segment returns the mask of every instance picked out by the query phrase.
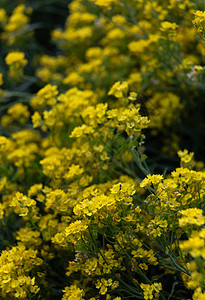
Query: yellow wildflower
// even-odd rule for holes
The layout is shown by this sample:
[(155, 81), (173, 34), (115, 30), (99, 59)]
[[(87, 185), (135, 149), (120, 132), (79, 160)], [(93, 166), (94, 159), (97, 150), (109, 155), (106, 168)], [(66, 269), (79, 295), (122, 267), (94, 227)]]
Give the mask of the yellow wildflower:
[(11, 52), (6, 56), (5, 61), (8, 66), (9, 64), (9, 75), (11, 78), (18, 79), (22, 76), (23, 71), (23, 67), (26, 66), (28, 61), (25, 58), (25, 54), (21, 52), (17, 52)]
[(140, 187), (144, 188), (142, 187), (148, 188), (153, 184), (154, 186), (158, 184), (162, 181), (163, 177), (163, 175), (152, 175), (148, 174), (146, 178), (140, 183)]
[[(147, 284), (145, 284), (141, 283), (140, 286), (143, 291), (144, 297), (145, 300), (154, 299), (158, 299), (160, 290), (162, 290), (162, 284), (160, 283), (155, 283), (151, 285)], [(154, 296), (153, 293), (153, 292), (155, 292)]]
[(126, 81), (121, 83), (119, 80), (118, 82), (117, 82), (113, 85), (108, 93), (108, 95), (113, 95), (118, 98), (122, 98), (124, 94), (125, 95), (126, 95), (128, 90), (128, 83)]
[(72, 285), (70, 286), (68, 288), (68, 286), (63, 289), (63, 294), (64, 292), (62, 299), (63, 300), (83, 300), (84, 293), (83, 289), (81, 289), (76, 285)]
[(43, 88), (38, 91), (37, 96), (41, 99), (45, 100), (46, 104), (52, 106), (56, 104), (56, 97), (58, 94), (57, 86), (55, 85), (47, 84), (47, 85), (43, 87)]
[(203, 215), (203, 211), (201, 209), (193, 208), (189, 208), (185, 210), (179, 212), (182, 216), (179, 220), (179, 226), (182, 227), (186, 227), (190, 225), (193, 225), (200, 226), (204, 225), (205, 221), (205, 217)]
[(0, 73), (0, 85), (4, 84), (3, 83), (3, 75), (4, 74)]
[(6, 64), (10, 66), (11, 65), (15, 66), (18, 70), (19, 69), (23, 67), (27, 64), (27, 60), (25, 58), (25, 54), (21, 52), (10, 52), (6, 57), (5, 59), (6, 63)]
[(116, 4), (118, 2), (115, 0), (89, 0), (93, 2), (97, 5), (103, 8), (107, 9), (111, 8), (112, 4)]
[(205, 11), (202, 11), (198, 10), (194, 13), (195, 17), (193, 21), (193, 23), (196, 27), (199, 32), (203, 32), (204, 31), (205, 21)]

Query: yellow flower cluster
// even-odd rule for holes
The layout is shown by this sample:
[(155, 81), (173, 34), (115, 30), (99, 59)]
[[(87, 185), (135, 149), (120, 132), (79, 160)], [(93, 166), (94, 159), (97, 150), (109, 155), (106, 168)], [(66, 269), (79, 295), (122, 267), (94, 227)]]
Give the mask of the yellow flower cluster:
[(18, 78), (22, 73), (23, 71), (23, 67), (27, 64), (27, 60), (25, 58), (25, 54), (21, 52), (9, 52), (5, 59), (6, 64), (9, 65), (9, 73), (10, 77), (14, 78)]
[(180, 227), (186, 227), (190, 225), (193, 225), (200, 226), (204, 225), (205, 221), (205, 219), (203, 215), (202, 216), (203, 212), (201, 209), (194, 208), (191, 208), (181, 211), (180, 212), (182, 216), (179, 220), (179, 223)]
[(32, 8), (27, 8), (23, 3), (16, 6), (9, 17), (7, 17), (6, 11), (2, 9), (0, 10), (0, 14), (3, 25), (4, 32), (2, 34), (2, 38), (8, 45), (12, 45), (19, 41), (21, 38), (22, 40), (22, 34), (24, 33), (25, 29), (29, 22), (29, 18), (28, 15), (32, 13)]
[(189, 154), (187, 149), (186, 149), (183, 151), (179, 150), (177, 153), (180, 158), (180, 163), (182, 167), (186, 167), (193, 168), (195, 164), (194, 157), (194, 153), (192, 152), (190, 153)]
[[(142, 289), (144, 294), (144, 298), (145, 300), (154, 299), (158, 299), (159, 295), (159, 291), (162, 290), (162, 286), (161, 283), (154, 283), (153, 285), (145, 284), (141, 283), (143, 284), (140, 284), (140, 286)], [(154, 295), (153, 297), (153, 292), (155, 292)]]
[(11, 52), (6, 56), (5, 60), (7, 65), (15, 65), (16, 68), (20, 68), (25, 66), (27, 63), (27, 59), (26, 61), (24, 53), (20, 52)]
[(73, 285), (69, 286), (68, 288), (68, 286), (63, 290), (64, 294), (62, 298), (62, 300), (82, 300), (86, 298), (83, 298), (83, 294), (84, 294), (83, 290), (76, 286), (76, 285)]
[(205, 30), (205, 11), (202, 11), (198, 10), (194, 13), (195, 17), (193, 21), (193, 23), (196, 27), (199, 32), (204, 32)]
[(205, 239), (205, 232), (204, 228), (199, 231), (192, 231), (191, 235), (188, 240), (184, 241), (181, 241), (181, 249), (183, 252), (186, 258), (189, 254), (192, 258), (192, 259), (187, 265), (189, 271), (189, 275), (190, 275), (187, 281), (187, 284), (188, 288), (191, 288), (195, 290), (194, 292), (193, 299), (203, 299), (204, 295), (202, 291), (202, 287), (204, 286), (205, 282), (205, 275), (204, 277), (205, 271), (204, 267), (205, 249), (204, 245)]
[(3, 83), (3, 76), (1, 72), (0, 74), (0, 85), (4, 84)]
[(34, 295), (39, 292), (39, 287), (35, 283), (35, 277), (30, 277), (29, 275), (31, 271), (39, 266), (43, 263), (42, 259), (37, 257), (37, 251), (31, 249), (27, 250), (23, 244), (19, 244), (18, 246), (14, 247), (10, 250), (4, 250), (1, 255), (0, 260), (1, 265), (0, 272), (1, 283), (0, 284), (1, 294), (4, 298), (23, 299), (27, 299), (30, 293)]
[(21, 103), (17, 103), (12, 106), (7, 110), (7, 114), (2, 117), (1, 121), (1, 125), (5, 127), (13, 124), (16, 122), (22, 124), (26, 123), (26, 122), (30, 116), (29, 109), (28, 111), (28, 106)]

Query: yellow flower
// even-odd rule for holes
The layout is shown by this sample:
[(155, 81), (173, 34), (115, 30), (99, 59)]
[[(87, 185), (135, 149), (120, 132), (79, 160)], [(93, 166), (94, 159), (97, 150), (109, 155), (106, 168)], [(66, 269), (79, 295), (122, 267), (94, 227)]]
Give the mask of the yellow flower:
[(131, 101), (135, 101), (137, 98), (138, 94), (135, 92), (130, 92), (128, 99)]
[(198, 287), (194, 292), (192, 299), (195, 300), (205, 300), (205, 292), (203, 292), (201, 287)]
[(116, 4), (118, 2), (115, 0), (89, 0), (95, 3), (97, 5), (103, 8), (109, 9), (110, 7), (111, 9), (112, 4)]
[(128, 83), (126, 81), (121, 83), (119, 80), (118, 82), (117, 82), (113, 85), (108, 93), (108, 95), (113, 95), (118, 98), (122, 98), (124, 94), (125, 95), (126, 95), (128, 90)]
[(94, 133), (94, 129), (90, 126), (84, 124), (81, 126), (75, 127), (70, 135), (71, 138), (78, 138), (86, 134), (90, 134)]
[(29, 275), (33, 269), (42, 264), (44, 262), (37, 255), (37, 251), (32, 249), (26, 250), (26, 247), (21, 243), (17, 246), (13, 247), (9, 250), (5, 250), (1, 252), (0, 261), (0, 273), (1, 283), (0, 287), (3, 298), (7, 299), (8, 297), (13, 299), (17, 298), (18, 299), (26, 299), (32, 294), (36, 294), (39, 290), (38, 286), (35, 283), (35, 277), (31, 278)]
[(24, 216), (28, 215), (29, 211), (29, 208), (31, 208), (36, 205), (36, 201), (26, 196), (19, 192), (17, 192), (11, 201), (9, 206), (12, 207), (14, 207), (15, 211), (20, 215), (18, 216)]
[(6, 57), (5, 59), (6, 63), (6, 64), (10, 66), (11, 65), (15, 66), (16, 68), (20, 68), (24, 67), (27, 63), (27, 60), (25, 58), (25, 54), (21, 52), (10, 52)]
[(83, 232), (84, 234), (87, 230), (88, 226), (88, 222), (86, 221), (76, 220), (78, 221), (76, 221), (72, 223), (67, 227), (66, 226), (65, 232), (65, 236), (67, 240), (71, 242), (75, 242), (75, 241), (80, 239), (82, 235)]
[(165, 21), (161, 23), (161, 29), (162, 31), (171, 30), (175, 30), (179, 27), (178, 26), (176, 23), (172, 22), (173, 23), (166, 21)]
[(85, 170), (78, 165), (76, 165), (72, 164), (69, 169), (68, 173), (64, 175), (64, 178), (70, 180), (77, 176), (82, 175), (82, 174), (84, 171)]
[(159, 174), (153, 175), (148, 174), (146, 178), (140, 183), (140, 187), (142, 187), (149, 188), (152, 184), (155, 185), (159, 184), (163, 179), (163, 175), (157, 175)]
[(24, 124), (28, 119), (30, 115), (28, 108), (28, 106), (21, 103), (18, 103), (12, 106), (8, 109), (7, 113), (10, 117), (10, 122), (15, 121), (20, 122), (18, 123)]
[(128, 47), (131, 52), (138, 54), (143, 53), (149, 46), (151, 42), (150, 40), (141, 40), (137, 41), (134, 41), (129, 43)]
[(70, 286), (68, 288), (68, 286), (63, 289), (63, 294), (64, 292), (62, 299), (63, 300), (83, 300), (84, 293), (83, 289), (81, 289), (76, 285), (72, 285)]
[(47, 84), (47, 85), (43, 87), (43, 88), (38, 91), (37, 96), (39, 97), (39, 101), (41, 99), (43, 99), (46, 103), (47, 104), (51, 106), (55, 105), (57, 101), (56, 102), (56, 97), (58, 94), (57, 86), (55, 85)]
[(4, 84), (3, 83), (3, 75), (4, 74), (0, 73), (0, 85)]
[(1, 202), (0, 204), (0, 219), (3, 219), (4, 213), (4, 206)]
[(189, 208), (185, 210), (179, 212), (182, 216), (179, 220), (179, 226), (182, 227), (186, 227), (190, 225), (203, 226), (205, 222), (205, 217), (201, 214), (203, 214), (203, 211), (201, 209), (193, 208)]
[[(141, 283), (140, 286), (143, 291), (144, 297), (145, 300), (154, 299), (158, 299), (159, 295), (159, 291), (162, 290), (162, 284), (160, 283), (155, 283), (151, 285), (147, 284), (145, 284)], [(153, 297), (153, 292), (155, 292), (154, 296)]]
[(194, 153), (192, 152), (189, 153), (187, 149), (182, 150), (184, 151), (180, 150), (177, 153), (180, 159), (180, 165), (183, 167), (188, 167), (192, 168), (194, 165), (195, 164), (194, 159)]
[(33, 128), (40, 127), (42, 122), (42, 119), (40, 115), (36, 110), (32, 117)]
[(196, 27), (199, 32), (203, 32), (205, 29), (204, 30), (205, 22), (205, 11), (202, 11), (198, 10), (194, 13), (195, 17), (193, 21), (193, 23)]
[(23, 67), (25, 67), (28, 61), (25, 58), (25, 54), (21, 52), (15, 51), (17, 52), (11, 52), (6, 56), (5, 61), (8, 66), (9, 64), (9, 76), (12, 78), (17, 79), (17, 80), (21, 78), (23, 71)]
[(0, 9), (0, 24), (5, 24), (7, 20), (7, 14), (5, 9), (1, 8)]

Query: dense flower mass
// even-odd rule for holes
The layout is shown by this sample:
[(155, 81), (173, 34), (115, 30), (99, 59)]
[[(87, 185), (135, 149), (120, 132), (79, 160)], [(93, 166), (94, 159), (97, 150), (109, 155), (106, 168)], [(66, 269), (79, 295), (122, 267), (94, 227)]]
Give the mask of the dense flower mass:
[(204, 124), (204, 102), (205, 9), (203, 1), (185, 0), (146, 1), (138, 0), (97, 0), (47, 1), (13, 1), (12, 8), (8, 0), (4, 0), (0, 5), (0, 88), (0, 277), (0, 299), (120, 300), (129, 299), (162, 300), (205, 299), (205, 213)]

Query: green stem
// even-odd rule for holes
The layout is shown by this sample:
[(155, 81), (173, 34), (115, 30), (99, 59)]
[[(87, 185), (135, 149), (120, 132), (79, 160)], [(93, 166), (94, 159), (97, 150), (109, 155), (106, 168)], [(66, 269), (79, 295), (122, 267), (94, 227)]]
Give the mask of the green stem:
[(151, 284), (151, 282), (147, 277), (136, 264), (133, 260), (131, 256), (129, 255), (127, 251), (125, 251), (123, 247), (122, 247), (118, 241), (118, 240), (114, 233), (112, 232), (113, 235), (118, 245), (121, 249), (123, 252), (129, 259), (137, 269), (142, 278), (148, 283)]

